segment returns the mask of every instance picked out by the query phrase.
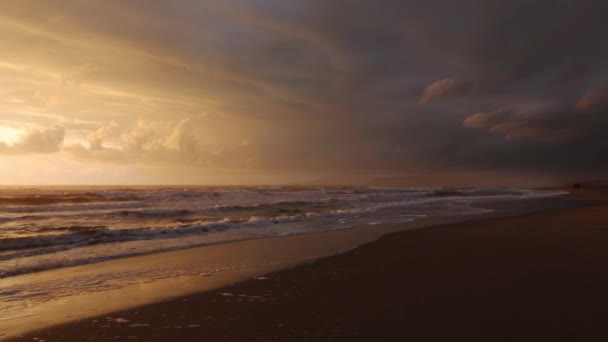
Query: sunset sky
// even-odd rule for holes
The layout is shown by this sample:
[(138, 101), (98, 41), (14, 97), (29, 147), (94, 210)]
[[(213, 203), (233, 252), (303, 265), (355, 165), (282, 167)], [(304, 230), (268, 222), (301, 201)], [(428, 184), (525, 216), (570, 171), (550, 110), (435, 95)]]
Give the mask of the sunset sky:
[(505, 184), (517, 180), (544, 181), (600, 177), (608, 171), (608, 19), (608, 1), (598, 0), (374, 0), (0, 0), (0, 184), (229, 184), (358, 181), (380, 177), (399, 177), (413, 183), (486, 180)]

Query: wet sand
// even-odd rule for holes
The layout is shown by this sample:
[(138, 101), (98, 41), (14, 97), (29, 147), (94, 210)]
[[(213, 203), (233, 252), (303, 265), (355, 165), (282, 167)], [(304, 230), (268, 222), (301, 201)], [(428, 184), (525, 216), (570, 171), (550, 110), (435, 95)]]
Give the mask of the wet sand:
[(480, 341), (605, 341), (608, 337), (608, 220), (608, 190), (578, 190), (569, 198), (594, 205), (537, 212), (502, 218), (493, 218), (396, 233), (343, 254), (226, 287), (54, 327), (15, 339), (19, 341), (86, 341), (90, 340), (191, 341), (303, 341), (379, 341), (386, 340), (441, 341), (469, 340)]

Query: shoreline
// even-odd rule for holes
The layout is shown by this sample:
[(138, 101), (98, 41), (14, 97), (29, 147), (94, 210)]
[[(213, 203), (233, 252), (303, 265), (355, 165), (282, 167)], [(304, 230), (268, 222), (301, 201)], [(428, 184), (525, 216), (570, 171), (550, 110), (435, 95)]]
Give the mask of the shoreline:
[[(4, 292), (23, 284), (39, 283), (56, 288), (55, 281), (73, 278), (74, 284), (96, 278), (100, 274), (128, 274), (139, 269), (151, 269), (159, 267), (172, 267), (181, 271), (174, 277), (146, 283), (133, 282), (121, 288), (76, 295), (68, 294), (47, 302), (33, 304), (1, 312), (0, 323), (4, 328), (0, 331), (0, 340), (33, 332), (32, 326), (46, 328), (73, 322), (78, 319), (95, 317), (100, 315), (169, 300), (196, 293), (210, 291), (261, 276), (341, 254), (379, 239), (396, 231), (424, 229), (443, 223), (473, 220), (481, 214), (440, 218), (436, 217), (420, 219), (412, 222), (377, 225), (372, 228), (367, 226), (338, 230), (237, 241), (150, 254), (37, 272), (2, 279)], [(194, 265), (197, 261), (208, 268), (201, 268)], [(252, 265), (251, 254), (257, 261)]]
[[(84, 321), (91, 320), (100, 314), (107, 315), (111, 312), (130, 312), (151, 306), (165, 304), (186, 299), (190, 296), (198, 296), (219, 291), (252, 281), (247, 279), (257, 278), (261, 275), (270, 273), (274, 275), (286, 272), (297, 271), (301, 267), (323, 263), (334, 258), (351, 253), (354, 251), (390, 238), (388, 235), (393, 235), (406, 234), (415, 230), (433, 230), (455, 225), (479, 222), (487, 220), (502, 219), (517, 216), (517, 209), (510, 213), (508, 209), (500, 213), (493, 213), (489, 215), (469, 215), (453, 217), (442, 223), (440, 219), (423, 219), (410, 224), (404, 229), (404, 224), (392, 224), (376, 226), (382, 230), (381, 234), (376, 231), (373, 237), (367, 237), (366, 241), (361, 241), (357, 244), (353, 244), (341, 251), (334, 251), (326, 255), (320, 255), (304, 260), (298, 260), (294, 261), (290, 264), (284, 264), (262, 265), (257, 271), (250, 269), (256, 267), (251, 267), (246, 271), (239, 274), (234, 277), (226, 277), (218, 282), (219, 279), (214, 279), (215, 285), (210, 285), (202, 286), (200, 282), (195, 282), (191, 288), (180, 296), (159, 297), (154, 300), (143, 301), (138, 304), (133, 302), (132, 308), (124, 310), (119, 309), (115, 310), (110, 309), (102, 310), (100, 313), (83, 316), (77, 316), (80, 321), (75, 321), (76, 317), (70, 317), (70, 321), (63, 321), (59, 320), (52, 324), (48, 322), (39, 321), (38, 323), (44, 323), (51, 327), (44, 327), (43, 330), (47, 332), (53, 331), (64, 328), (69, 330), (69, 327), (80, 324)], [(332, 232), (341, 240), (346, 235), (353, 235), (353, 230), (367, 231), (368, 233), (372, 230), (363, 228), (355, 228), (342, 231)], [(278, 241), (289, 238), (310, 238), (314, 235), (321, 235), (326, 236), (329, 232), (309, 234), (290, 237), (281, 237), (269, 239)], [(177, 251), (161, 253), (156, 255), (162, 256), (168, 253), (194, 253), (198, 249), (208, 248), (217, 246), (206, 246)], [(7, 339), (25, 333), (29, 336), (40, 335), (38, 332), (23, 333), (4, 334), (0, 339)], [(129, 291), (122, 293), (118, 293), (116, 297), (110, 299), (116, 300)], [(551, 211), (556, 209), (547, 208), (541, 204), (537, 210), (544, 207), (546, 211)], [(173, 285), (183, 285), (183, 282), (191, 279), (186, 278)], [(258, 240), (251, 240), (246, 242), (256, 244)], [(104, 298), (95, 298), (100, 304)], [(169, 287), (165, 287), (166, 291), (173, 286), (169, 281)], [(538, 212), (538, 211), (528, 208), (526, 211)], [(545, 200), (527, 200), (532, 202), (537, 201), (543, 202)], [(66, 307), (59, 307), (58, 309), (65, 311)], [(580, 199), (577, 204), (583, 205)], [(151, 256), (145, 256), (141, 258), (148, 258)], [(589, 206), (588, 202), (583, 206)], [(465, 221), (461, 224), (457, 221)], [(207, 283), (209, 278), (205, 277)], [(498, 216), (498, 219), (492, 216)], [(89, 296), (88, 300), (92, 300)]]

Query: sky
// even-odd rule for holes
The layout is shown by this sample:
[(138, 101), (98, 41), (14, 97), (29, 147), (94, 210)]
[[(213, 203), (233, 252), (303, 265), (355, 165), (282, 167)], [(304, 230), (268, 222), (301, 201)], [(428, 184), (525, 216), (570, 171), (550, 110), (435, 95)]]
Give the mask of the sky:
[(603, 177), (608, 170), (608, 19), (608, 2), (601, 0), (189, 0), (0, 0), (0, 184), (254, 184), (395, 182), (407, 184), (546, 183)]

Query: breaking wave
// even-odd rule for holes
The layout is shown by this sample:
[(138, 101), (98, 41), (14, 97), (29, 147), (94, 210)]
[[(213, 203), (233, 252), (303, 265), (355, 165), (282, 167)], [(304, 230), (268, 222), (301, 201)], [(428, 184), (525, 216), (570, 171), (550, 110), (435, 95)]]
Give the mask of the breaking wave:
[(92, 203), (115, 202), (130, 202), (139, 200), (139, 198), (134, 196), (107, 197), (100, 194), (90, 193), (84, 193), (80, 194), (55, 194), (15, 196), (5, 197), (0, 197), (0, 206), (37, 206), (59, 204), (77, 204)]

